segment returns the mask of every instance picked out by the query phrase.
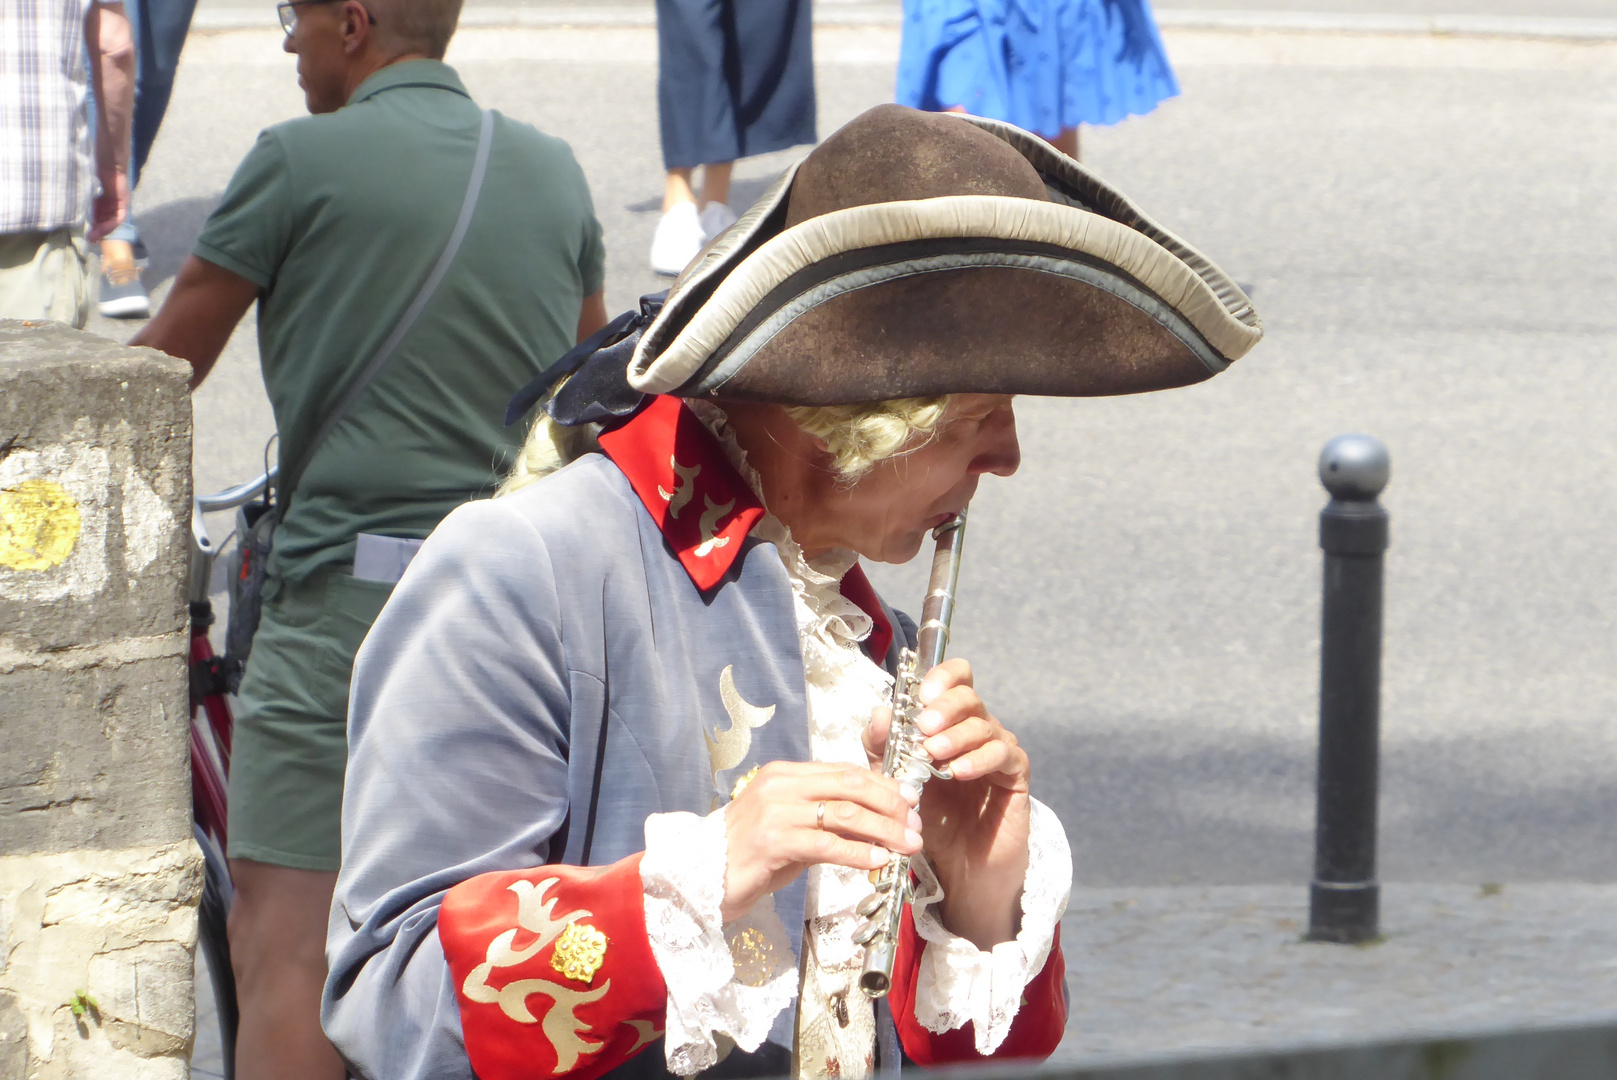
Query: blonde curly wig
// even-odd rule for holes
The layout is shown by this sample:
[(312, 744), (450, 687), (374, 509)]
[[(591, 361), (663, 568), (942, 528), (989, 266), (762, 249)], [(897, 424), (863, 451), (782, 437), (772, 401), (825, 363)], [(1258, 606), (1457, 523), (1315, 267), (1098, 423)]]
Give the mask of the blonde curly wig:
[[(824, 441), (831, 459), (831, 466), (840, 481), (852, 485), (881, 461), (913, 451), (929, 440), (943, 417), (949, 398), (943, 396), (899, 399), (851, 405), (787, 407), (787, 414), (803, 431)], [(558, 425), (541, 409), (496, 496), (509, 495), (597, 448), (594, 424), (571, 428)]]
[(881, 461), (913, 451), (928, 441), (941, 421), (948, 403), (948, 396), (898, 399), (851, 405), (787, 407), (786, 412), (801, 429), (825, 442), (836, 474), (845, 484), (855, 482)]
[[(541, 406), (522, 446), (494, 497), (498, 498), (518, 491), (589, 452), (598, 449), (596, 425), (590, 424), (569, 427), (556, 424)], [(557, 390), (567, 381), (563, 379), (557, 385)]]

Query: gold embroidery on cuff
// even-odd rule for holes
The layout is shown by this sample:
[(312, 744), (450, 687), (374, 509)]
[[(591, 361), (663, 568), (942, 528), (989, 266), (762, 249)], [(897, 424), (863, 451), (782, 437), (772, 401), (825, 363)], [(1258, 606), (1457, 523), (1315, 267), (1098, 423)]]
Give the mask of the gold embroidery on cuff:
[(566, 978), (589, 984), (604, 962), (608, 940), (602, 932), (584, 923), (571, 923), (562, 933), (556, 942), (550, 965)]
[(637, 1034), (635, 1043), (628, 1049), (628, 1054), (633, 1055), (643, 1047), (660, 1038), (665, 1034), (664, 1030), (658, 1029), (653, 1021), (642, 1020), (627, 1020), (623, 1022), (634, 1029)]
[[(541, 1023), (526, 1004), (530, 997), (541, 994), (551, 999), (554, 1005), (543, 1016), (541, 1029), (557, 1057), (556, 1074), (570, 1072), (582, 1055), (597, 1053), (606, 1043), (586, 1041), (581, 1035), (592, 1030), (590, 1023), (577, 1017), (575, 1009), (599, 1000), (610, 991), (610, 978), (599, 988), (580, 991), (541, 979), (514, 980), (496, 989), (489, 980), (493, 972), (525, 963), (569, 930), (577, 920), (591, 915), (587, 909), (577, 909), (557, 918), (552, 914), (559, 898), (545, 896), (549, 889), (560, 882), (556, 877), (533, 882), (519, 879), (507, 887), (518, 898), (517, 926), (503, 932), (488, 945), (485, 961), (472, 970), (462, 985), (462, 993), (472, 1002), (497, 1005), (508, 1019), (524, 1024)], [(534, 936), (534, 940), (521, 949), (514, 948), (519, 928)]]

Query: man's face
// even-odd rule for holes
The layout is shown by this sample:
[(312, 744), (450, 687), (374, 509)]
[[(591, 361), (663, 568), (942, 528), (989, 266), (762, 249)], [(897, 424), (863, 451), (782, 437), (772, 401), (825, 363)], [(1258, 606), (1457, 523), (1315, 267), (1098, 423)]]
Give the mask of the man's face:
[(882, 461), (850, 488), (840, 491), (830, 500), (839, 546), (847, 547), (874, 561), (905, 563), (917, 553), (929, 532), (963, 509), (972, 497), (982, 473), (1011, 476), (1021, 463), (1011, 396), (963, 394), (952, 397), (944, 418), (929, 441), (909, 453)]
[(297, 17), (292, 32), (285, 37), (283, 49), (298, 56), (297, 67), (300, 87), (304, 90), (308, 110), (314, 114), (334, 112), (345, 104), (350, 90), (347, 84), (351, 57), (355, 50), (354, 29), (355, 17), (368, 21), (363, 8), (352, 0), (305, 4), (296, 8)]

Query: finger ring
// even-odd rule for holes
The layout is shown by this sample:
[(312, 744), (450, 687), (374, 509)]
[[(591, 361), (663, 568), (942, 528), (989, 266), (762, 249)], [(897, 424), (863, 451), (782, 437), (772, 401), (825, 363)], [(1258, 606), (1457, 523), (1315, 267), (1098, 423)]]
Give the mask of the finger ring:
[(815, 820), (815, 827), (818, 829), (823, 829), (823, 825), (826, 809), (826, 803), (823, 801), (818, 804)]

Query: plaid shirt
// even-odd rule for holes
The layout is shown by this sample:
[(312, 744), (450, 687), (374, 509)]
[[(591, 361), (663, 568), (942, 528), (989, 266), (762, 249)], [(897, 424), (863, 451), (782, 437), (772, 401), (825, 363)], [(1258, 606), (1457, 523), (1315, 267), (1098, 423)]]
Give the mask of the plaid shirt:
[(0, 0), (0, 234), (44, 230), (80, 224), (86, 217), (94, 180), (87, 98), (89, 87), (84, 23), (94, 0)]

